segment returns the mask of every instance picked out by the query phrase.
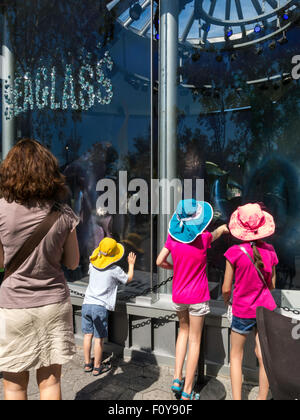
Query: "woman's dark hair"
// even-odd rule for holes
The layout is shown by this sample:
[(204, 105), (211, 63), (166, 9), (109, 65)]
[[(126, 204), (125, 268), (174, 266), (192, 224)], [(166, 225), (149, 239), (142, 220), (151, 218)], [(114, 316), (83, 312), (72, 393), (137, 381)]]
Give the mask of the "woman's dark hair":
[(261, 255), (258, 250), (256, 244), (256, 242), (251, 242), (251, 245), (253, 252), (255, 266), (259, 269), (263, 269), (264, 267), (264, 263), (263, 263)]
[(68, 191), (65, 182), (65, 178), (60, 172), (58, 162), (54, 155), (45, 147), (38, 142), (28, 138), (19, 141), (9, 152), (7, 156), (0, 166), (0, 197), (6, 199), (9, 203), (14, 201), (20, 204), (28, 204), (33, 201), (40, 203), (53, 200), (60, 201), (66, 197)]

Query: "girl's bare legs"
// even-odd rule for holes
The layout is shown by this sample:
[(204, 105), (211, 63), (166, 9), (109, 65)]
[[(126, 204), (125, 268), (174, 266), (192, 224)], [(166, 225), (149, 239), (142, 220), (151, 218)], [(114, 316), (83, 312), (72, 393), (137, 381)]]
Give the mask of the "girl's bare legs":
[(187, 309), (183, 311), (177, 312), (177, 314), (179, 321), (179, 331), (176, 344), (176, 359), (175, 366), (174, 379), (182, 380), (182, 372), (187, 350), (187, 346), (189, 335), (189, 314)]
[(29, 379), (29, 372), (11, 373), (3, 372), (4, 395), (4, 400), (27, 400), (27, 390)]
[(259, 394), (257, 399), (260, 400), (267, 400), (268, 395), (269, 391), (269, 383), (264, 366), (263, 361), (260, 343), (258, 333), (256, 335), (256, 346), (255, 351), (257, 358), (259, 362)]
[(53, 365), (49, 367), (43, 367), (37, 370), (37, 382), (39, 387), (40, 393), (40, 400), (62, 400), (61, 389), (61, 365)]
[(232, 388), (233, 400), (242, 400), (242, 365), (244, 352), (244, 348), (247, 336), (231, 331), (231, 343), (230, 362), (231, 380)]
[(195, 374), (197, 369), (200, 352), (201, 340), (202, 332), (204, 324), (205, 316), (194, 316), (190, 315), (189, 318), (190, 328), (189, 328), (188, 351), (188, 355), (186, 367), (186, 372), (184, 390), (185, 393), (189, 394), (192, 392), (195, 378)]

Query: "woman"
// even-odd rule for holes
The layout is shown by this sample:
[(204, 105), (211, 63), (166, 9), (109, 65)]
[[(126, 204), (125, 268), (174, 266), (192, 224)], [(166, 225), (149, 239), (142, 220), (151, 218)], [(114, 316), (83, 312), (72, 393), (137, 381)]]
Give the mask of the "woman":
[[(275, 230), (275, 224), (272, 216), (263, 210), (259, 204), (248, 204), (237, 209), (233, 214), (230, 221), (229, 228), (232, 235), (241, 241), (241, 245), (236, 245), (232, 247), (225, 253), (226, 267), (223, 289), (223, 295), (226, 305), (230, 300), (233, 280), (235, 277), (235, 283), (232, 306), (231, 347), (230, 361), (231, 365), (231, 380), (234, 400), (242, 400), (242, 364), (245, 344), (247, 336), (256, 326), (256, 308), (262, 306), (272, 311), (276, 309), (276, 304), (270, 291), (275, 288), (276, 276), (275, 266), (279, 263), (273, 247), (261, 240), (272, 235)], [(259, 400), (267, 400), (269, 385), (263, 363), (261, 349), (258, 334), (256, 330), (256, 347), (255, 351), (259, 362)]]
[[(61, 264), (73, 271), (79, 264), (79, 253), (76, 230), (79, 220), (68, 206), (60, 205), (61, 215), (31, 254), (19, 268), (4, 281), (0, 289), (0, 321), (1, 325), (0, 344), (0, 369), (3, 373), (5, 400), (26, 400), (30, 369), (35, 369), (41, 400), (61, 400), (61, 365), (68, 362), (75, 353), (71, 303)], [(46, 217), (54, 204), (63, 200), (67, 192), (64, 179), (60, 172), (56, 158), (44, 147), (36, 141), (24, 138), (12, 148), (0, 167), (0, 267), (4, 266), (14, 258), (17, 251)]]
[[(213, 210), (209, 203), (192, 200), (184, 200), (179, 203), (170, 223), (168, 239), (157, 259), (157, 265), (165, 269), (174, 270), (172, 293), (172, 299), (178, 316), (180, 327), (176, 345), (176, 359), (174, 379), (172, 389), (176, 394), (180, 395), (182, 400), (197, 399), (193, 390), (194, 381), (200, 353), (201, 338), (205, 315), (210, 312), (209, 305), (210, 296), (206, 271), (207, 258), (206, 254), (212, 243), (224, 233), (229, 233), (225, 225), (221, 226), (212, 233), (204, 232), (213, 218)], [(182, 376), (183, 367), (187, 351), (187, 345), (189, 349), (187, 360), (185, 382)], [(174, 266), (166, 260), (171, 252)]]

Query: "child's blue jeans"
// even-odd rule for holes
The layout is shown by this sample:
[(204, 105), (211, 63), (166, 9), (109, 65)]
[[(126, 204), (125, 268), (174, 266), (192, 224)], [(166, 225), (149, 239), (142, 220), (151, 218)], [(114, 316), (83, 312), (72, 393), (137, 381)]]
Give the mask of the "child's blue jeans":
[(98, 305), (90, 304), (84, 304), (82, 307), (82, 332), (85, 334), (92, 334), (96, 338), (106, 338), (108, 335), (108, 312), (106, 308), (102, 306)]

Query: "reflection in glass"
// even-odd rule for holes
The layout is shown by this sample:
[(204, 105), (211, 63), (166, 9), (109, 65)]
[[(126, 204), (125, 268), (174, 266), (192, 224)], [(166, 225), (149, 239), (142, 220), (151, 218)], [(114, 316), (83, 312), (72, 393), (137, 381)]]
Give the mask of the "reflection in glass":
[[(250, 202), (260, 202), (273, 214), (277, 227), (275, 236), (267, 240), (273, 244), (279, 257), (279, 264), (277, 268), (277, 289), (300, 289), (300, 204), (299, 200), (300, 176), (300, 150), (298, 146), (299, 141), (300, 93), (299, 83), (291, 78), (291, 57), (299, 52), (299, 30), (296, 26), (288, 32), (289, 43), (282, 48), (273, 50), (264, 48), (261, 55), (257, 56), (253, 47), (234, 53), (230, 51), (219, 52), (219, 59), (214, 51), (197, 51), (188, 48), (183, 55), (180, 69), (181, 79), (179, 89), (178, 133), (180, 150), (178, 162), (180, 178), (205, 178), (205, 198), (214, 206), (215, 215), (211, 230), (220, 224), (228, 222), (231, 214), (238, 206)], [(209, 278), (212, 283), (216, 282), (220, 286), (213, 290), (216, 299), (220, 294), (224, 273), (224, 253), (233, 243), (233, 239), (224, 237), (212, 247), (209, 253)]]
[(128, 215), (110, 214), (95, 205), (100, 194), (96, 189), (98, 181), (106, 177), (116, 182), (118, 198), (118, 185), (119, 171), (128, 171), (128, 178), (137, 177), (150, 181), (150, 41), (130, 33), (117, 21), (114, 11), (109, 12), (104, 1), (86, 0), (82, 2), (67, 0), (62, 2), (43, 0), (17, 0), (8, 10), (9, 22), (19, 84), (15, 97), (15, 109), (18, 137), (34, 137), (48, 147), (57, 157), (68, 184), (70, 192), (68, 201), (81, 220), (77, 230), (81, 255), (79, 268), (74, 272), (66, 272), (69, 280), (87, 280), (89, 257), (104, 236), (112, 236), (133, 249), (135, 245), (138, 256), (137, 271), (150, 273), (149, 249), (151, 232), (149, 215)]

